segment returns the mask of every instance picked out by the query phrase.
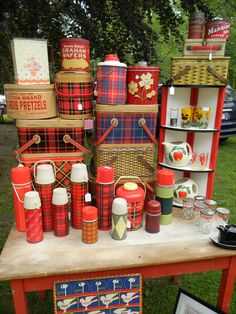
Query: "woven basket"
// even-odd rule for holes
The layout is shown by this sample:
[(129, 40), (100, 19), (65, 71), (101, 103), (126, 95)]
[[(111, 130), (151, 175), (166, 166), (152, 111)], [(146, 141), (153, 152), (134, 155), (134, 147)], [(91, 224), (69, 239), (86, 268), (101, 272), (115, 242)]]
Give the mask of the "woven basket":
[(176, 58), (172, 58), (172, 75), (171, 82), (176, 85), (202, 85), (221, 86), (225, 86), (228, 82), (227, 77), (228, 73), (229, 57), (216, 58), (215, 56), (211, 61), (208, 57), (180, 57)]
[(96, 167), (103, 165), (110, 165), (114, 167), (115, 177), (126, 176), (130, 175), (134, 176), (143, 177), (151, 176), (155, 172), (154, 159), (155, 149), (155, 145), (151, 144), (142, 144), (138, 145), (134, 144), (126, 144), (122, 145), (118, 144), (114, 145), (105, 144), (99, 146), (95, 151), (95, 159)]

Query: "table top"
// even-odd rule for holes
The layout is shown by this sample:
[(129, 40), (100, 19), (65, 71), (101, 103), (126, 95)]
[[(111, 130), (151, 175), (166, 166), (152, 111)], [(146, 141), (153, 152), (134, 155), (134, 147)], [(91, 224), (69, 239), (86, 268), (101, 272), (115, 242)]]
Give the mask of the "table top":
[[(156, 234), (150, 234), (145, 232), (144, 228), (134, 231), (128, 232), (127, 238), (122, 241), (117, 241), (112, 239), (109, 231), (99, 231), (99, 239), (97, 243), (93, 244), (86, 244), (81, 241), (81, 230), (75, 230), (70, 227), (70, 233), (67, 237), (61, 238), (55, 237), (52, 232), (48, 233), (44, 233), (44, 240), (36, 244), (30, 244), (26, 242), (25, 234), (17, 232), (14, 225), (13, 226), (0, 256), (0, 280), (5, 280), (29, 278), (71, 274), (137, 267), (205, 260), (236, 255), (236, 251), (219, 248), (213, 245), (208, 234), (201, 234), (197, 226), (195, 226), (191, 220), (183, 220), (180, 209), (174, 209), (173, 222), (169, 225), (161, 226), (161, 231)], [(216, 237), (217, 233), (217, 228), (211, 235)]]

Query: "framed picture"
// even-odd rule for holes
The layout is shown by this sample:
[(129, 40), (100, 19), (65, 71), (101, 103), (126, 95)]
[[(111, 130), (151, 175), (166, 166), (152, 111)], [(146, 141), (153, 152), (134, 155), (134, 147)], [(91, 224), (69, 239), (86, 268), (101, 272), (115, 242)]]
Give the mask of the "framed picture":
[(182, 289), (179, 289), (179, 290), (173, 314), (226, 314), (215, 307), (211, 305), (210, 305), (201, 299), (197, 297)]

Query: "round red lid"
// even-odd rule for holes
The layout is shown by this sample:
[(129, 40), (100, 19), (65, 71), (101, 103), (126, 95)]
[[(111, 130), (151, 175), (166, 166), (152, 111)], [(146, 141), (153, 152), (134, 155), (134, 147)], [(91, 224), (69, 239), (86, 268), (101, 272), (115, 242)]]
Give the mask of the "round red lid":
[(148, 202), (147, 209), (147, 213), (152, 214), (161, 214), (161, 205), (159, 201), (155, 200), (151, 200)]
[(173, 186), (174, 182), (174, 177), (175, 175), (173, 171), (172, 170), (168, 170), (162, 169), (163, 170), (158, 170), (157, 173), (157, 183), (158, 185), (167, 186)]
[(96, 181), (98, 183), (113, 183), (114, 181), (114, 171), (113, 167), (109, 166), (100, 166), (97, 168), (97, 172)]
[(145, 197), (145, 191), (135, 183), (131, 182), (127, 182), (122, 186), (119, 187), (116, 192), (116, 197), (120, 197), (126, 199), (127, 202), (132, 202), (143, 201)]
[(89, 221), (93, 221), (97, 219), (98, 217), (98, 209), (94, 206), (86, 206), (82, 208), (82, 220)]
[(11, 175), (12, 183), (15, 184), (22, 184), (31, 182), (31, 178), (30, 169), (27, 167), (25, 167), (20, 165), (11, 169)]
[(107, 54), (105, 57), (105, 61), (120, 61), (118, 56), (115, 54)]

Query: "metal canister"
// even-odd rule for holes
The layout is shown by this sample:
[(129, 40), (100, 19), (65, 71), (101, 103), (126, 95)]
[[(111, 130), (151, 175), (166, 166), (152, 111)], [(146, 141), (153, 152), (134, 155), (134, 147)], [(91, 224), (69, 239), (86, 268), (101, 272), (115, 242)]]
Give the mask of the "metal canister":
[(188, 38), (195, 39), (199, 39), (203, 37), (203, 27), (205, 22), (204, 18), (205, 16), (204, 12), (194, 12), (190, 17), (189, 25)]
[(111, 237), (115, 240), (124, 240), (127, 236), (127, 218), (128, 210), (127, 201), (123, 198), (115, 198), (112, 205), (112, 230)]
[(205, 36), (207, 38), (223, 38), (227, 39), (229, 38), (230, 26), (230, 22), (229, 20), (225, 20), (215, 19), (216, 20), (212, 20), (206, 23), (206, 27)]
[(82, 210), (82, 240), (84, 243), (91, 244), (97, 242), (98, 238), (98, 211), (96, 207), (92, 206), (85, 206)]

